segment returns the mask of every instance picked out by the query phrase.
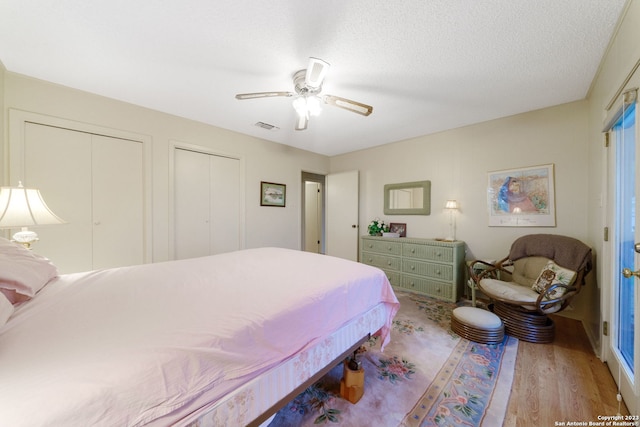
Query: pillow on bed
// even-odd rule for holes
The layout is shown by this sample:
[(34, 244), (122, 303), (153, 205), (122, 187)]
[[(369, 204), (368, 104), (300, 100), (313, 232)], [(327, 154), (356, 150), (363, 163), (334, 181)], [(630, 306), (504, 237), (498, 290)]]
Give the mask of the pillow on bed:
[(13, 304), (19, 303), (27, 300), (31, 298), (53, 278), (57, 276), (57, 268), (46, 258), (36, 254), (20, 245), (0, 237), (0, 292)]
[(0, 295), (0, 328), (4, 325), (12, 314), (13, 314), (14, 308), (10, 301), (1, 294)]

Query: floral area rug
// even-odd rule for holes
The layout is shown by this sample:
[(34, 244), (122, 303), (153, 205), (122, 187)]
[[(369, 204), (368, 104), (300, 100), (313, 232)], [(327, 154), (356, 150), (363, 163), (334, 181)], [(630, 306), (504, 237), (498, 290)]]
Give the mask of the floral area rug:
[(503, 424), (511, 388), (517, 350), (517, 339), (508, 337), (499, 345), (485, 345), (465, 340), (450, 330), (451, 311), (455, 308), (455, 304), (411, 293), (395, 292), (402, 306), (395, 318), (390, 342), (382, 353), (377, 338), (373, 338), (362, 347), (358, 356), (365, 371), (364, 395), (355, 405), (340, 397), (340, 381), (343, 375), (342, 363), (280, 410), (268, 426), (272, 427), (292, 427), (322, 425), (394, 427), (399, 426), (498, 426)]

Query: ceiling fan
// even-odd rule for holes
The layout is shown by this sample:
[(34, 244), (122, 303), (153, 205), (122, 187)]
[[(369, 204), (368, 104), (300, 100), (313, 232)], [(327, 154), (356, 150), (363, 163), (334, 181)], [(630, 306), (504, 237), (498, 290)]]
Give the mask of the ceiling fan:
[(295, 128), (297, 130), (306, 130), (310, 116), (314, 116), (320, 113), (322, 103), (328, 104), (338, 107), (366, 116), (370, 115), (373, 111), (373, 107), (365, 104), (344, 98), (332, 95), (320, 95), (323, 81), (330, 67), (329, 63), (318, 58), (310, 57), (308, 67), (293, 74), (294, 92), (283, 91), (277, 92), (262, 92), (237, 94), (235, 99), (242, 100), (271, 97), (294, 97), (293, 106), (296, 111), (298, 116)]

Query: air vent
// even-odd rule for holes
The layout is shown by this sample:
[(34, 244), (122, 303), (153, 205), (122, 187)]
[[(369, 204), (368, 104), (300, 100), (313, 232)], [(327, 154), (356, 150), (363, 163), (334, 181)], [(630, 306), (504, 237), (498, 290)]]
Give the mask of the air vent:
[(267, 123), (261, 122), (256, 122), (255, 125), (264, 129), (272, 131), (276, 131), (279, 130), (279, 127)]

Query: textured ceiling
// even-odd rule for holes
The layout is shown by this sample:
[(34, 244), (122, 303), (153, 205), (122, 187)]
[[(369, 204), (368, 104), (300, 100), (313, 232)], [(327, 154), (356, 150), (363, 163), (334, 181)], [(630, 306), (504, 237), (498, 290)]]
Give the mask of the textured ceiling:
[[(0, 59), (9, 71), (72, 87), (326, 155), (339, 154), (585, 98), (624, 7), (626, 0), (405, 0), (401, 1), (359, 0), (214, 0), (54, 0), (0, 0)], [(294, 131), (295, 115), (290, 98), (270, 98), (238, 101), (233, 97), (238, 92), (293, 91), (292, 74), (305, 67), (310, 56), (319, 57), (332, 64), (321, 93), (341, 96), (374, 106), (373, 114), (367, 118), (326, 104), (320, 116), (311, 118), (307, 131)], [(266, 130), (254, 125), (259, 121), (278, 126), (278, 130)]]

